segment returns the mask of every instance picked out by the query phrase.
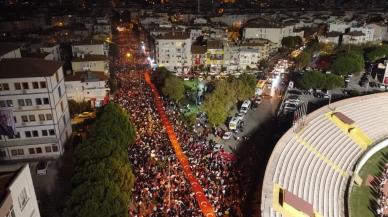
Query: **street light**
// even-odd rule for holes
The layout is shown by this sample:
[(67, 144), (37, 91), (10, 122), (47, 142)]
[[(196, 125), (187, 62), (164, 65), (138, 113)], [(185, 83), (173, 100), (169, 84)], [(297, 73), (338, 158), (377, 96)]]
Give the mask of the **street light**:
[(129, 53), (126, 53), (126, 57), (129, 58), (131, 57), (131, 53), (127, 52)]

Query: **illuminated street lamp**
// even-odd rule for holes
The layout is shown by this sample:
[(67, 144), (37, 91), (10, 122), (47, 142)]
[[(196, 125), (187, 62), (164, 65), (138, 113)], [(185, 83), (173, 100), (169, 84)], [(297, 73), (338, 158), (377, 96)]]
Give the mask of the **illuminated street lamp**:
[(129, 58), (131, 57), (131, 53), (127, 52), (129, 53), (126, 53), (126, 57)]

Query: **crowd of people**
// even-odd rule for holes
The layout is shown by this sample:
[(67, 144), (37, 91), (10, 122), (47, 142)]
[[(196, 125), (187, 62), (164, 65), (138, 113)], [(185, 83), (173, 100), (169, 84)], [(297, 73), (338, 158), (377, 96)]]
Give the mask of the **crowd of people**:
[(136, 142), (128, 148), (129, 157), (131, 162), (136, 179), (132, 196), (133, 202), (129, 208), (129, 216), (138, 217), (148, 216), (152, 217), (167, 216), (201, 216), (201, 212), (189, 185), (177, 160), (170, 145), (166, 132), (156, 111), (153, 101), (151, 90), (145, 83), (142, 76), (137, 73), (126, 73), (117, 73), (117, 78), (120, 88), (118, 92), (115, 96), (115, 101), (128, 110), (131, 120), (136, 126), (137, 135)]
[(224, 157), (222, 148), (215, 148), (216, 143), (211, 140), (209, 142), (207, 133), (194, 133), (195, 126), (189, 126), (179, 111), (178, 105), (168, 99), (164, 99), (164, 106), (166, 110), (166, 113), (170, 120), (178, 137), (182, 147), (189, 159), (192, 170), (204, 189), (206, 196), (213, 206), (218, 217), (219, 216), (242, 216), (240, 206), (244, 196), (240, 190), (239, 186), (240, 186), (238, 177), (240, 176), (238, 168), (234, 162), (229, 158)]
[[(131, 121), (136, 126), (136, 142), (128, 147), (128, 152), (133, 172), (136, 178), (132, 195), (132, 202), (129, 208), (129, 217), (178, 217), (185, 216), (198, 217), (203, 215), (190, 186), (184, 175), (182, 168), (175, 156), (165, 129), (156, 109), (151, 89), (145, 82), (143, 73), (138, 70), (129, 70), (126, 57), (122, 61), (116, 60), (115, 65), (119, 66), (115, 73), (118, 89), (114, 97), (115, 101), (128, 111)], [(244, 197), (239, 187), (239, 171), (233, 161), (224, 157), (222, 149), (216, 149), (216, 143), (207, 139), (211, 131), (208, 127), (201, 131), (187, 124), (182, 116), (178, 105), (166, 98), (163, 98), (166, 114), (173, 126), (183, 150), (187, 156), (192, 170), (202, 187), (208, 200), (213, 206), (216, 216), (223, 217), (236, 217), (243, 216), (240, 207)], [(206, 123), (203, 118), (197, 118), (198, 124), (204, 127)], [(131, 57), (131, 68), (136, 61)], [(121, 58), (127, 52), (121, 51)], [(128, 51), (132, 54), (137, 53), (133, 50)]]
[(378, 215), (378, 216), (383, 217), (388, 216), (388, 194), (387, 196), (388, 190), (388, 162), (385, 166), (384, 170), (381, 175), (377, 180), (379, 185), (378, 192), (378, 197), (377, 201), (378, 207), (376, 211)]

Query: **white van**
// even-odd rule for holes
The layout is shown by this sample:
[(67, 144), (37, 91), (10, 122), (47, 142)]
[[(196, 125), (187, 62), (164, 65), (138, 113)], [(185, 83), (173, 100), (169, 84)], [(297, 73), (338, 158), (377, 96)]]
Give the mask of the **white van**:
[(245, 100), (242, 105), (240, 109), (241, 114), (242, 113), (245, 113), (246, 114), (249, 110), (251, 106), (251, 101), (249, 100)]
[(240, 121), (237, 117), (234, 117), (230, 120), (229, 125), (229, 129), (232, 130), (236, 130)]

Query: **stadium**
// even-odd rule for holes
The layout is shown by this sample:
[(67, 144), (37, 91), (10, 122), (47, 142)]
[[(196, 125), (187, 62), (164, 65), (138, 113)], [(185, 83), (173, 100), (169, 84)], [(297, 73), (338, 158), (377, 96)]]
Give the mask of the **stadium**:
[[(291, 128), (283, 135), (274, 148), (266, 168), (263, 182), (261, 200), (261, 212), (263, 217), (295, 217), (299, 216), (320, 217), (340, 217), (351, 216), (350, 198), (353, 187), (366, 185), (367, 180), (359, 175), (360, 169), (370, 161), (371, 157), (388, 146), (388, 93), (379, 93), (342, 100), (323, 107), (303, 117), (301, 127), (297, 129)], [(386, 210), (376, 210), (377, 214)], [(360, 198), (367, 201), (369, 198)], [(363, 216), (360, 212), (357, 216)]]

